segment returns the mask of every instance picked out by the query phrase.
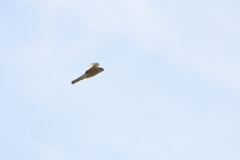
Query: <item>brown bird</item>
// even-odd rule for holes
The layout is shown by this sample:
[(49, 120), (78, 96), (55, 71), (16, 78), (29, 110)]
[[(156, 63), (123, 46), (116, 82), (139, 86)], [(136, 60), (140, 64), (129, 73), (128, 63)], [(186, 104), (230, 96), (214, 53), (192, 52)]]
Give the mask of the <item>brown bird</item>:
[(83, 79), (92, 77), (103, 71), (104, 71), (104, 69), (100, 67), (99, 68), (99, 63), (92, 63), (88, 68), (85, 73), (86, 74), (84, 74), (78, 78), (72, 81), (71, 83), (74, 84), (81, 80), (83, 80)]

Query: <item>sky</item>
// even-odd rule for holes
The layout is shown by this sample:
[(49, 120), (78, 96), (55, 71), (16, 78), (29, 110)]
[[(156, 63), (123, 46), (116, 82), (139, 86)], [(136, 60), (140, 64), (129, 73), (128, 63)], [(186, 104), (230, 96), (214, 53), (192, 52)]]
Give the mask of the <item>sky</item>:
[[(137, 160), (240, 160), (240, 33), (240, 1), (234, 0), (204, 0), (200, 1), (182, 0), (117, 0), (113, 1), (107, 0), (2, 0), (0, 4), (0, 107), (0, 159), (7, 160)], [(92, 62), (98, 62), (105, 71), (92, 78), (84, 80), (73, 85), (70, 81), (81, 76)]]

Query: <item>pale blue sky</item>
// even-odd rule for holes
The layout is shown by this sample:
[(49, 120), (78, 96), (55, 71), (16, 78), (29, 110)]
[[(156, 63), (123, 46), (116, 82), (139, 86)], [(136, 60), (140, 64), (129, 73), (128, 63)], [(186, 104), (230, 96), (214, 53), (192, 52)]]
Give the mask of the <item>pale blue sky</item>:
[[(199, 1), (181, 0), (163, 0), (159, 1), (149, 0), (91, 0), (87, 1), (75, 0), (6, 0), (0, 2), (0, 97), (0, 160), (7, 160), (149, 160), (240, 160), (240, 32), (240, 1), (228, 0), (205, 0)], [(71, 81), (81, 75), (91, 62), (99, 62), (105, 71), (93, 78), (82, 81), (72, 86)]]

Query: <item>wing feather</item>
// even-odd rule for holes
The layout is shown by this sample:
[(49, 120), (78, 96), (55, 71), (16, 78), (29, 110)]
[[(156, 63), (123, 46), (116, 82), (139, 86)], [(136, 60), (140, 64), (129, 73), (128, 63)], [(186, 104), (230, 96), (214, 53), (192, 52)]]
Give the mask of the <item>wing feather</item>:
[(99, 63), (92, 63), (88, 68), (86, 71), (87, 72), (91, 71), (99, 67)]

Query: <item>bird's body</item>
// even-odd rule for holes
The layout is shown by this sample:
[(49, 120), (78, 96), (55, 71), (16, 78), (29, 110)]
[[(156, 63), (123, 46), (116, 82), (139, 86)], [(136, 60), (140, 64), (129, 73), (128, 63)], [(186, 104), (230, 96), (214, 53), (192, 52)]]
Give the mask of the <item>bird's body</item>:
[(78, 78), (72, 81), (72, 84), (74, 84), (81, 80), (83, 80), (83, 79), (92, 77), (102, 72), (103, 70), (104, 72), (104, 69), (100, 67), (99, 68), (99, 63), (92, 63), (89, 67), (85, 73), (86, 74), (84, 74)]

